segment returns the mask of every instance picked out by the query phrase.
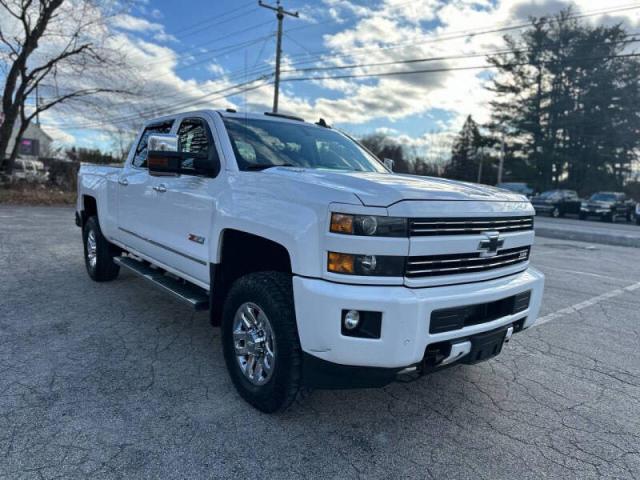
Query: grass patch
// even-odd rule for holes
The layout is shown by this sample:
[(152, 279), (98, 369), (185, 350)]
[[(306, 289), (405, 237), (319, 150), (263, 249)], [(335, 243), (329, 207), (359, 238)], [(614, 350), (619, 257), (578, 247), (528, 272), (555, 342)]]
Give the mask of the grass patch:
[(0, 204), (29, 205), (74, 205), (76, 201), (76, 192), (72, 191), (65, 191), (54, 188), (39, 186), (30, 186), (14, 187), (0, 186)]

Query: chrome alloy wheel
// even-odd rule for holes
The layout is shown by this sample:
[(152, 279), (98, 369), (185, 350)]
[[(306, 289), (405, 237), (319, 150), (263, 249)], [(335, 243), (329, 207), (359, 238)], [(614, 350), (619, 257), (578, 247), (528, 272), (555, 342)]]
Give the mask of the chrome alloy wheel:
[(95, 269), (97, 261), (97, 247), (96, 236), (95, 232), (92, 228), (87, 235), (87, 258), (89, 262), (91, 269)]
[(268, 318), (263, 310), (254, 303), (246, 302), (239, 307), (234, 317), (233, 324), (233, 340), (236, 357), (241, 370), (247, 379), (254, 385), (264, 385), (272, 376), (274, 369), (276, 354), (275, 336)]

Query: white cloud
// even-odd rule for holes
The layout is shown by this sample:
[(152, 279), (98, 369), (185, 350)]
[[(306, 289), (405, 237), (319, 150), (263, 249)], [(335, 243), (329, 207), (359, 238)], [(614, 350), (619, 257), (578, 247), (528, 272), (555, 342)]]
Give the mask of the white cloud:
[(208, 71), (217, 75), (221, 75), (225, 73), (225, 69), (220, 65), (215, 62), (208, 65), (207, 68)]
[(164, 27), (158, 23), (150, 22), (143, 18), (133, 16), (129, 14), (121, 14), (114, 17), (111, 22), (112, 26), (119, 29), (136, 32), (146, 32), (150, 31), (155, 32), (164, 30)]

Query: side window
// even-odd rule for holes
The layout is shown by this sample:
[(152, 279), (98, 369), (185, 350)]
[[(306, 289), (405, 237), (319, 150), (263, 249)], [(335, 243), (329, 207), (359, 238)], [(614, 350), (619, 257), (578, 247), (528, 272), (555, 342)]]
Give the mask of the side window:
[(170, 121), (155, 125), (151, 125), (145, 128), (137, 147), (132, 162), (133, 166), (140, 168), (147, 168), (147, 147), (148, 137), (152, 134), (166, 134), (170, 133), (174, 121)]
[[(178, 145), (179, 151), (192, 153), (198, 155), (208, 155), (210, 146), (208, 127), (203, 119), (193, 118), (183, 120), (178, 131)], [(186, 158), (183, 162), (182, 167), (186, 169), (193, 168), (193, 158)]]

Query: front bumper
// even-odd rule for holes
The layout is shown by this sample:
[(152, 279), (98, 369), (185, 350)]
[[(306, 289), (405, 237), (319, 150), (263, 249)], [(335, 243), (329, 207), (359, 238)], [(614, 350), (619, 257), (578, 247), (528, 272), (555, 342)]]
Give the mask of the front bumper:
[(536, 212), (544, 213), (548, 213), (552, 211), (555, 207), (555, 205), (551, 204), (533, 204), (532, 206)]
[[(528, 328), (534, 323), (540, 308), (544, 284), (544, 274), (531, 267), (524, 272), (504, 278), (462, 285), (422, 288), (410, 288), (402, 286), (372, 286), (339, 284), (317, 279), (294, 277), (293, 284), (297, 321), (302, 350), (309, 355), (323, 361), (344, 366), (398, 369), (417, 364), (423, 360), (428, 345), (471, 336), (509, 325), (526, 318), (522, 328)], [(435, 310), (495, 301), (531, 290), (529, 307), (519, 313), (502, 317), (495, 320), (441, 333), (429, 333), (430, 314)], [(352, 310), (382, 312), (382, 325), (380, 339), (373, 339), (344, 336), (341, 332), (341, 318), (342, 310)]]

